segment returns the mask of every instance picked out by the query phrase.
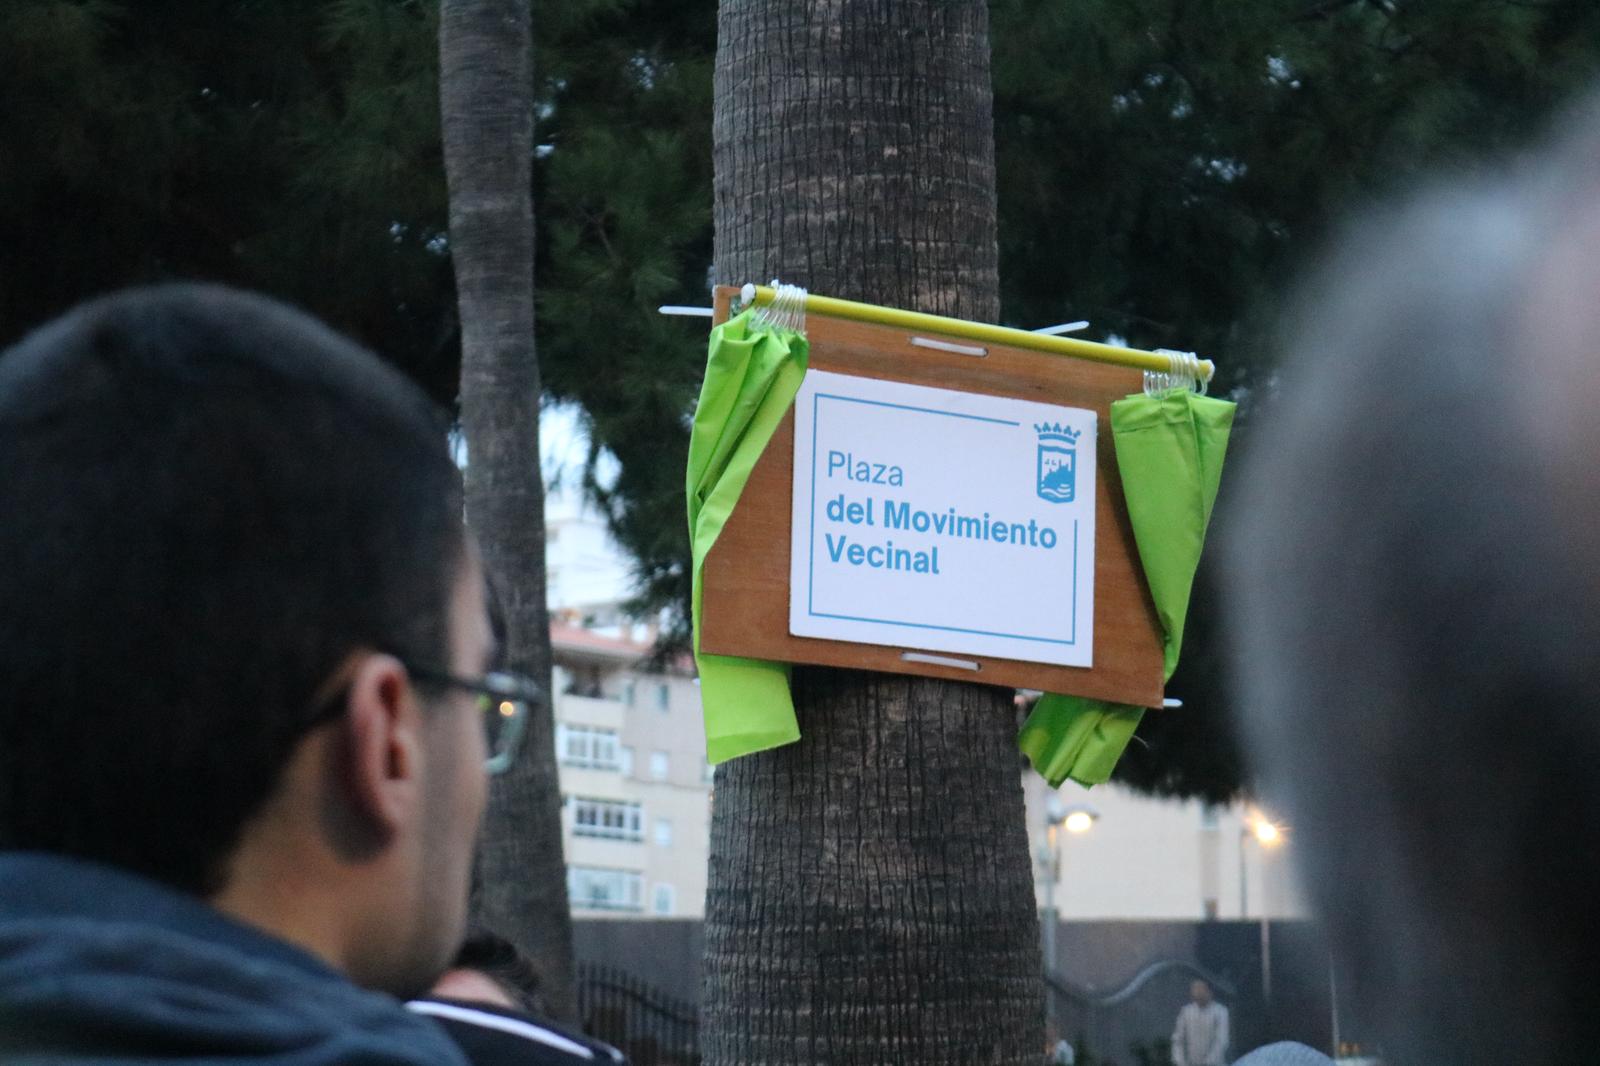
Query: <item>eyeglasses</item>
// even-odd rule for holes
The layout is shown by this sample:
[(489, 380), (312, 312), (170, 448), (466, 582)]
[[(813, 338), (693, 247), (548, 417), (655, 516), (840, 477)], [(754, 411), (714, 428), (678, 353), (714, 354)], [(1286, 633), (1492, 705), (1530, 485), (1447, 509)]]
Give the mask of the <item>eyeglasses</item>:
[(477, 707), (482, 717), (488, 755), (484, 767), (488, 774), (501, 774), (508, 770), (514, 762), (520, 740), (533, 706), (539, 703), (543, 694), (539, 685), (526, 677), (506, 672), (491, 672), (477, 679), (463, 678), (447, 673), (407, 665), (407, 670), (414, 679), (423, 684), (454, 688), (477, 694)]
[[(458, 677), (447, 672), (407, 665), (406, 669), (412, 679), (420, 685), (461, 689), (477, 694), (477, 708), (482, 718), (487, 752), (485, 771), (493, 775), (504, 773), (513, 765), (532, 707), (542, 702), (543, 691), (536, 682), (516, 674), (505, 672), (493, 672), (476, 679)], [(343, 713), (348, 699), (348, 688), (343, 688), (317, 707), (307, 722), (307, 726), (317, 726), (334, 719)]]

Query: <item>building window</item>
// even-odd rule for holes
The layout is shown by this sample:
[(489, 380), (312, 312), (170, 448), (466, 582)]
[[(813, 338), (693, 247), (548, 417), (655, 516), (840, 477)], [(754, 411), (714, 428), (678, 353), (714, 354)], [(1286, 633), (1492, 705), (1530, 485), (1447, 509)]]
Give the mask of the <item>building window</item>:
[(669, 884), (656, 884), (653, 893), (652, 909), (655, 914), (669, 916), (673, 914), (675, 909), (675, 888)]
[(568, 891), (572, 907), (579, 909), (621, 911), (640, 911), (642, 907), (642, 877), (638, 872), (610, 869), (572, 866), (568, 868)]
[(630, 707), (634, 705), (635, 701), (636, 682), (632, 679), (627, 679), (623, 685), (623, 700), (624, 704)]
[(595, 699), (603, 698), (601, 672), (598, 666), (582, 665), (569, 673), (569, 681), (562, 694)]
[(652, 752), (650, 758), (650, 775), (653, 780), (665, 780), (669, 774), (669, 756), (667, 752), (658, 750)]
[(582, 768), (613, 770), (619, 769), (619, 748), (616, 731), (588, 727), (562, 725), (558, 730), (558, 750), (560, 762), (564, 765)]
[(657, 818), (654, 827), (654, 840), (657, 845), (663, 847), (670, 847), (672, 843), (672, 824), (670, 820), (663, 818)]
[(635, 841), (642, 840), (642, 815), (640, 803), (580, 798), (574, 798), (572, 802), (574, 812), (573, 835)]
[(658, 709), (664, 712), (670, 709), (670, 689), (668, 685), (664, 683), (657, 684), (656, 699)]
[(1201, 805), (1201, 829), (1206, 830), (1217, 830), (1219, 826), (1219, 807), (1214, 804), (1206, 803)]
[(634, 748), (630, 746), (620, 746), (619, 751), (619, 768), (622, 775), (630, 778), (634, 772)]

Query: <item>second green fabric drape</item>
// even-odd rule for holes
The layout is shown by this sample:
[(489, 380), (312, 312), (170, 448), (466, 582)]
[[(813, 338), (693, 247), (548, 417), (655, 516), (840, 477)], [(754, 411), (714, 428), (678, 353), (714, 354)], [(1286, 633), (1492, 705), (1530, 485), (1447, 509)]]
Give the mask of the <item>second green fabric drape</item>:
[[(1164, 634), (1164, 679), (1170, 679), (1179, 659), (1190, 593), (1217, 493), (1235, 409), (1234, 403), (1178, 389), (1155, 395), (1136, 394), (1111, 404), (1111, 424), (1114, 448), (1139, 556)], [(1018, 745), (1054, 788), (1069, 778), (1087, 786), (1107, 781), (1145, 712), (1141, 707), (1048, 693), (1040, 699), (1019, 734)]]

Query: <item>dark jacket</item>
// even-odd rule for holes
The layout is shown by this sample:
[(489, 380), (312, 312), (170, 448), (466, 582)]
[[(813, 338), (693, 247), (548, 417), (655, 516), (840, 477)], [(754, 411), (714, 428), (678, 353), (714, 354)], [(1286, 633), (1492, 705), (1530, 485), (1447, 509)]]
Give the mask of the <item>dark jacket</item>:
[(434, 1024), (404, 1010), (392, 997), (361, 990), (308, 953), (218, 913), (202, 901), (109, 867), (46, 855), (0, 851), (0, 1062), (8, 1066), (170, 1063), (283, 1066), (465, 1066), (459, 1052)]

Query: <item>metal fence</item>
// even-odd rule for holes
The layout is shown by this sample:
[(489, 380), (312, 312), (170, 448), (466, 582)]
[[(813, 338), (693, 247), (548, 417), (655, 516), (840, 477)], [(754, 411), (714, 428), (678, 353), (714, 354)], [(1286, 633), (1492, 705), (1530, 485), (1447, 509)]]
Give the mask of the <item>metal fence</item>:
[(693, 1004), (667, 995), (620, 968), (588, 963), (578, 966), (577, 996), (580, 1017), (586, 1033), (620, 1048), (633, 1066), (700, 1066), (698, 1015)]
[[(1148, 965), (1120, 988), (1109, 993), (1094, 993), (1056, 974), (1045, 974), (1047, 1014), (1055, 1030), (1078, 1048), (1083, 1066), (1164, 1066), (1168, 1063), (1165, 1042), (1177, 1004), (1186, 999), (1188, 982), (1195, 977), (1207, 979), (1224, 1003), (1236, 996), (1230, 983), (1186, 962), (1167, 960)], [(699, 1025), (695, 1004), (668, 995), (622, 968), (586, 962), (578, 967), (578, 1004), (584, 1031), (623, 1050), (633, 1066), (700, 1066)]]
[(1187, 999), (1188, 983), (1196, 977), (1207, 981), (1219, 1001), (1231, 1005), (1237, 993), (1228, 981), (1182, 960), (1163, 960), (1147, 965), (1121, 987), (1108, 993), (1091, 992), (1058, 974), (1045, 973), (1047, 1018), (1056, 1032), (1074, 1045), (1083, 1066), (1167, 1066), (1170, 1062), (1166, 1039), (1179, 1006)]

